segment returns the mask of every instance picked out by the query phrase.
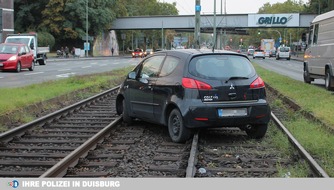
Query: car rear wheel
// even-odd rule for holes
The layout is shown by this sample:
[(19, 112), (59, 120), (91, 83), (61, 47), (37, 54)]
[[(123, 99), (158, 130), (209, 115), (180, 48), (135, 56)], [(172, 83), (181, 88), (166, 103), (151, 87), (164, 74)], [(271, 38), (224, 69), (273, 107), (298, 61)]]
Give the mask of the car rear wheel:
[(21, 63), (19, 62), (17, 63), (16, 72), (20, 72), (21, 70)]
[(173, 109), (169, 115), (168, 122), (168, 128), (169, 134), (173, 142), (180, 143), (182, 143), (189, 139), (191, 135), (191, 130), (185, 127), (184, 125), (183, 118), (179, 110), (177, 109)]
[(247, 135), (251, 138), (258, 139), (263, 138), (266, 133), (268, 126), (268, 124), (262, 124), (258, 125), (254, 125), (249, 128), (246, 129), (246, 131)]
[(28, 69), (31, 71), (33, 71), (35, 66), (34, 60), (33, 62), (32, 60), (31, 67)]
[(327, 90), (334, 90), (334, 82), (333, 84), (334, 79), (331, 75), (329, 69), (326, 69), (325, 85), (325, 86)]
[(122, 117), (124, 122), (128, 124), (131, 124), (133, 120), (131, 120), (133, 119), (129, 116), (128, 111), (126, 107), (125, 99), (123, 99), (122, 104)]

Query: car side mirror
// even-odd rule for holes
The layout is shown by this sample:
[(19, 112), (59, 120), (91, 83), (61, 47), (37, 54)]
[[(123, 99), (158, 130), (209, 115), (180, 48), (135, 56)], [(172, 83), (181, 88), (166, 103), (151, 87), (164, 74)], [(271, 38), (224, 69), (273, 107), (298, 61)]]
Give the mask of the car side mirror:
[(135, 81), (136, 77), (136, 73), (133, 71), (129, 73), (128, 76), (129, 79), (134, 79)]

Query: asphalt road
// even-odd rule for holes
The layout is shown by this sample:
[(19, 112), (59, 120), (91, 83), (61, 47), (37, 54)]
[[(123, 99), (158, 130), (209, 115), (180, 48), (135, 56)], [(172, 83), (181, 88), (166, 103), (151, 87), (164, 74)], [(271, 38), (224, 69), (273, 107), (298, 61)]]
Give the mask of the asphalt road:
[(62, 79), (77, 75), (84, 75), (104, 72), (133, 65), (134, 66), (140, 62), (141, 58), (121, 57), (116, 56), (114, 57), (84, 58), (52, 58), (48, 60), (46, 65), (36, 65), (34, 71), (30, 71), (27, 69), (22, 70), (21, 72), (17, 73), (13, 71), (8, 71), (0, 72), (0, 88), (8, 87), (10, 88), (17, 87), (21, 87), (32, 84), (41, 83), (46, 81)]
[[(39, 83), (52, 80), (56, 80), (70, 77), (71, 76), (98, 73), (109, 71), (120, 68), (126, 67), (131, 65), (134, 66), (138, 64), (142, 58), (136, 58), (117, 56), (112, 57), (105, 57), (83, 58), (54, 58), (48, 59), (47, 65), (36, 65), (35, 70), (30, 72), (28, 69), (23, 70), (19, 73), (12, 71), (0, 72), (0, 88), (10, 87), (8, 88), (17, 87), (22, 87), (27, 85)], [(296, 80), (303, 81), (303, 63), (300, 58), (294, 58), (290, 60), (280, 59), (282, 60), (276, 60), (275, 58), (257, 59), (253, 59), (249, 57), (251, 61), (258, 63), (262, 67), (266, 69), (291, 78)], [(324, 88), (324, 80), (316, 79), (312, 84), (318, 85)]]
[[(299, 81), (303, 81), (303, 63), (302, 59), (298, 58), (293, 58), (290, 60), (283, 59), (277, 60), (274, 57), (270, 58), (266, 57), (265, 59), (252, 59), (252, 57), (249, 57), (251, 61), (255, 62), (256, 63), (262, 67), (266, 69), (277, 73), (291, 78)], [(317, 79), (311, 83), (320, 86), (325, 87), (325, 81), (321, 79)]]

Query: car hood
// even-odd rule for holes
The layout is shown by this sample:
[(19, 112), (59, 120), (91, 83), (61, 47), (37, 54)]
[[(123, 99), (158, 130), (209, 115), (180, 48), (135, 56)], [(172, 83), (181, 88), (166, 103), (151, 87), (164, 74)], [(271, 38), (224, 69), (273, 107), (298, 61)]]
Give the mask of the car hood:
[(17, 54), (0, 54), (0, 60), (6, 60), (15, 55)]

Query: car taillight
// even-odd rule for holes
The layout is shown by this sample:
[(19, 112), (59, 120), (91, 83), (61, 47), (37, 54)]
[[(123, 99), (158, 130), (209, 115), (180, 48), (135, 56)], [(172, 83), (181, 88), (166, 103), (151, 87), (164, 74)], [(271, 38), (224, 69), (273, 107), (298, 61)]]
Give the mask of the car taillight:
[(182, 80), (182, 84), (184, 88), (198, 89), (201, 90), (209, 90), (213, 88), (208, 84), (194, 79), (188, 78), (183, 78)]
[(265, 84), (263, 80), (259, 77), (251, 83), (250, 88), (252, 89), (261, 88), (265, 87)]

